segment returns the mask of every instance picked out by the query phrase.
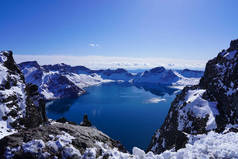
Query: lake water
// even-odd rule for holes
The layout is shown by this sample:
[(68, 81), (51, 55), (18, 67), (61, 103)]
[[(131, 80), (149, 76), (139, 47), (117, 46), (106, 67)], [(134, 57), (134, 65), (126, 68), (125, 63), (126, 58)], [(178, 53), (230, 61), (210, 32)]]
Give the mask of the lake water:
[(163, 122), (166, 116), (172, 101), (175, 97), (174, 92), (175, 90), (160, 86), (148, 86), (138, 87), (123, 83), (109, 83), (87, 88), (87, 93), (77, 98), (64, 99), (52, 101), (47, 103), (47, 114), (49, 118), (56, 119), (64, 117), (68, 120), (78, 123), (82, 121), (84, 114), (87, 114), (92, 124), (100, 130), (108, 135), (112, 138), (120, 141), (130, 152), (133, 146), (135, 146), (145, 150), (149, 144), (152, 136), (154, 134), (155, 130), (159, 128)]

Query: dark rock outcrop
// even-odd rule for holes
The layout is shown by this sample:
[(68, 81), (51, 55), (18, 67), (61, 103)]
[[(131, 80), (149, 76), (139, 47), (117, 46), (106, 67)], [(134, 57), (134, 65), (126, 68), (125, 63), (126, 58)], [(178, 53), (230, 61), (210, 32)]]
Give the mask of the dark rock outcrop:
[(80, 126), (85, 126), (89, 127), (93, 125), (91, 123), (88, 119), (88, 116), (86, 115), (84, 115), (83, 120), (80, 124)]

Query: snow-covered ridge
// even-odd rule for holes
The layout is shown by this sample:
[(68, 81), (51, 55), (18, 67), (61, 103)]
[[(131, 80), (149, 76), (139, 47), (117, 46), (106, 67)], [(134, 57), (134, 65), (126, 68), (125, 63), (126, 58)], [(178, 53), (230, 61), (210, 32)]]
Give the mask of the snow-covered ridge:
[[(136, 74), (129, 73), (126, 69), (119, 69), (113, 70), (109, 69), (103, 70), (91, 70), (83, 66), (72, 66), (64, 64), (49, 65), (45, 65), (41, 66), (35, 61), (30, 61), (28, 62), (24, 62), (19, 65), (25, 77), (27, 83), (31, 83), (35, 84), (39, 87), (39, 91), (43, 94), (46, 99), (53, 99), (66, 97), (70, 97), (80, 95), (84, 93), (84, 88), (89, 86), (98, 85), (102, 83), (111, 82), (118, 82), (116, 81), (124, 82), (128, 82), (134, 84), (138, 86), (142, 86), (146, 84), (156, 84), (165, 85), (180, 89), (187, 85), (191, 85), (199, 83), (199, 74), (192, 70), (188, 70), (180, 71), (181, 73), (177, 71), (167, 70), (163, 67), (158, 67), (151, 69), (151, 70)], [(186, 73), (186, 77), (181, 74)], [(196, 75), (194, 78), (194, 74)]]

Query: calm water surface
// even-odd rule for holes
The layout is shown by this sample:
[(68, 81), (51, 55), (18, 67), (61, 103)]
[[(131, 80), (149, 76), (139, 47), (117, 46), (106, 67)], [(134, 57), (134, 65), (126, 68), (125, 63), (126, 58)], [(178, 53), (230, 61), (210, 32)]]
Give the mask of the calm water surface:
[(175, 97), (173, 89), (164, 88), (160, 86), (153, 86), (153, 88), (146, 86), (142, 87), (138, 87), (122, 83), (107, 83), (109, 84), (104, 84), (87, 88), (88, 93), (77, 98), (64, 99), (52, 101), (47, 103), (47, 114), (49, 118), (56, 119), (63, 117), (69, 120), (77, 123), (81, 122), (84, 114), (87, 114), (92, 124), (115, 140), (119, 140), (130, 152), (134, 145), (145, 150), (149, 144), (152, 136), (154, 134), (155, 130), (159, 128), (163, 122), (166, 116), (170, 106), (170, 104)]

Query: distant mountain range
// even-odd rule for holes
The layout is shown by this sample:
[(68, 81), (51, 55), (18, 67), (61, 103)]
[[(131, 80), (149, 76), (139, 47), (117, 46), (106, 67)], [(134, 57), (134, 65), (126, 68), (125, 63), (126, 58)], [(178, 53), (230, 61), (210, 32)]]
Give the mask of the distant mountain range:
[(145, 86), (149, 84), (158, 84), (176, 88), (182, 88), (187, 85), (193, 85), (198, 83), (200, 78), (203, 74), (203, 71), (199, 71), (186, 69), (182, 70), (168, 70), (163, 67), (157, 67), (147, 71), (136, 73), (131, 73), (124, 69), (117, 69), (113, 70), (109, 69), (103, 70), (92, 70), (83, 66), (72, 66), (64, 64), (46, 65), (41, 66), (35, 61), (28, 61), (28, 62), (19, 63), (19, 67), (23, 73), (27, 83), (31, 83), (37, 85), (41, 94), (47, 99), (53, 99), (69, 97), (74, 97), (85, 93), (85, 89), (83, 88), (108, 82), (127, 82), (134, 85), (139, 86)]

